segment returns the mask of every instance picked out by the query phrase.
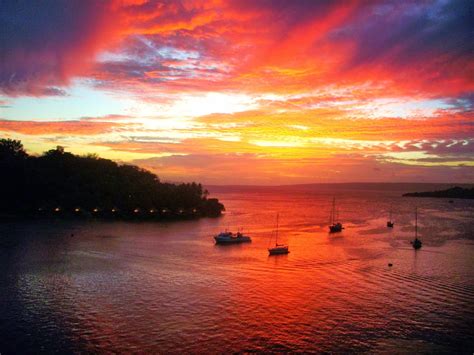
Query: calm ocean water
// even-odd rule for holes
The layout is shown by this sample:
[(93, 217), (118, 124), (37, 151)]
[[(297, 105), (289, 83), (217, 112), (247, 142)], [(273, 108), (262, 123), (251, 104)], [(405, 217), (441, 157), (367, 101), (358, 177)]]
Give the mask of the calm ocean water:
[[(56, 221), (4, 222), (0, 225), (0, 353), (105, 352), (203, 353), (249, 352), (374, 352), (378, 353), (421, 352), (452, 352), (473, 354), (474, 348), (474, 201), (406, 198), (399, 197), (403, 191), (352, 188), (346, 187), (241, 188), (210, 190), (226, 205), (227, 213), (221, 218), (169, 223), (77, 222)], [(212, 236), (227, 228), (233, 231), (240, 227), (254, 239), (249, 245), (215, 246)], [(291, 254), (269, 257), (267, 250), (277, 211), (280, 215), (280, 241), (289, 243)], [(346, 228), (340, 235), (328, 235), (327, 230), (332, 196), (336, 196), (340, 217)], [(414, 207), (419, 207), (419, 231), (424, 244), (422, 249), (416, 252), (408, 244), (414, 233)], [(391, 204), (395, 226), (393, 230), (385, 227)]]

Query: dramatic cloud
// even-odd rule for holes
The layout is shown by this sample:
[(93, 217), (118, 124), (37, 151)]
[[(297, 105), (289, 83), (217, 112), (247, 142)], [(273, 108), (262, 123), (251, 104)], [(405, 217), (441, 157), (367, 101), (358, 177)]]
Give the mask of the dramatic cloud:
[(246, 182), (272, 182), (277, 175), (280, 182), (345, 181), (347, 176), (362, 182), (376, 177), (384, 181), (397, 180), (451, 181), (454, 176), (464, 181), (472, 178), (474, 129), (474, 68), (472, 34), (474, 3), (468, 0), (392, 1), (363, 2), (357, 1), (192, 0), (172, 1), (139, 0), (67, 1), (48, 0), (43, 2), (4, 1), (0, 12), (0, 131), (23, 140), (33, 150), (43, 149), (46, 143), (68, 144), (73, 149), (96, 151), (105, 156), (135, 161), (158, 172), (165, 178), (180, 180), (180, 176), (216, 183), (231, 182), (228, 171), (252, 171)]
[(60, 1), (55, 0), (39, 1), (20, 1), (3, 1), (0, 10), (0, 89), (9, 95), (31, 94), (36, 95), (64, 95), (64, 91), (57, 87), (62, 87), (68, 84), (71, 77), (85, 73), (84, 70), (94, 58), (94, 54), (106, 44), (110, 45), (117, 30), (113, 18), (111, 5), (106, 2), (90, 0), (82, 0)]

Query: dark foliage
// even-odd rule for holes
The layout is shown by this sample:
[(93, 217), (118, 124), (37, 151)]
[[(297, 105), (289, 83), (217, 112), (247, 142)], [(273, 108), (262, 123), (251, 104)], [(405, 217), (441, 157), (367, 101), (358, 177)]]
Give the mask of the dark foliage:
[(216, 199), (208, 199), (206, 190), (198, 183), (179, 184), (161, 183), (155, 174), (133, 165), (120, 165), (110, 160), (100, 158), (95, 155), (77, 156), (67, 152), (61, 147), (46, 152), (40, 157), (28, 156), (19, 140), (0, 139), (0, 169), (2, 181), (0, 187), (0, 213), (5, 214), (30, 214), (92, 216), (114, 218), (156, 219), (207, 216), (219, 216), (225, 207)]
[(474, 199), (474, 188), (454, 187), (446, 190), (433, 191), (429, 192), (422, 192), (406, 193), (402, 196), (411, 197), (424, 197), (447, 198), (471, 199)]

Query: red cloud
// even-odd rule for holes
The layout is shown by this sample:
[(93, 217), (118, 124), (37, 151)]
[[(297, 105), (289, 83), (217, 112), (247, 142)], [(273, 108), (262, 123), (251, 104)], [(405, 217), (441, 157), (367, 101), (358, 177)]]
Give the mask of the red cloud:
[[(65, 94), (62, 90), (73, 76), (91, 76), (100, 81), (100, 85), (113, 88), (119, 85), (133, 91), (154, 90), (170, 91), (237, 90), (251, 92), (303, 92), (331, 85), (346, 87), (377, 84), (390, 94), (412, 94), (428, 96), (456, 96), (474, 90), (472, 54), (469, 50), (470, 36), (469, 14), (472, 9), (472, 2), (421, 4), (387, 1), (382, 3), (295, 1), (282, 2), (266, 1), (194, 1), (178, 2), (73, 0), (68, 2), (8, 3), (2, 10), (6, 17), (14, 19), (2, 25), (4, 36), (1, 47), (0, 89), (8, 95), (32, 94), (39, 95)], [(101, 50), (112, 50), (119, 54), (125, 54), (127, 59), (105, 61), (90, 71), (95, 55)], [(198, 56), (186, 57), (188, 51), (194, 51)], [(174, 54), (166, 53), (166, 48), (176, 50)]]
[(126, 126), (127, 125), (111, 122), (97, 122), (84, 120), (68, 121), (50, 121), (46, 122), (28, 121), (18, 121), (0, 120), (0, 131), (7, 132), (14, 132), (29, 135), (67, 134), (78, 135), (96, 135), (110, 132), (114, 129)]

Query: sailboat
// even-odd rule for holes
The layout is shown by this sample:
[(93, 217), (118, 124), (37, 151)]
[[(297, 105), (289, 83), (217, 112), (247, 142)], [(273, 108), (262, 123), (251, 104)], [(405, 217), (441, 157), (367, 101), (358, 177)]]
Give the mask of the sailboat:
[[(268, 248), (269, 254), (270, 255), (274, 255), (287, 254), (289, 253), (288, 246), (289, 245), (282, 244), (278, 244), (278, 229), (279, 225), (278, 223), (279, 219), (279, 215), (277, 214), (276, 226), (275, 237), (275, 246), (270, 248)], [(270, 241), (271, 243), (271, 238)]]
[(389, 221), (388, 219), (387, 223), (387, 227), (392, 228), (394, 227), (394, 222), (392, 220), (392, 204), (390, 207)]
[(416, 250), (421, 248), (422, 247), (422, 243), (420, 239), (417, 238), (417, 208), (415, 208), (415, 238), (411, 243), (414, 249)]
[(330, 223), (329, 227), (330, 233), (332, 233), (341, 232), (343, 228), (344, 229), (341, 223), (335, 221), (338, 219), (335, 202), (335, 198), (334, 196), (333, 201), (332, 208), (330, 216)]

